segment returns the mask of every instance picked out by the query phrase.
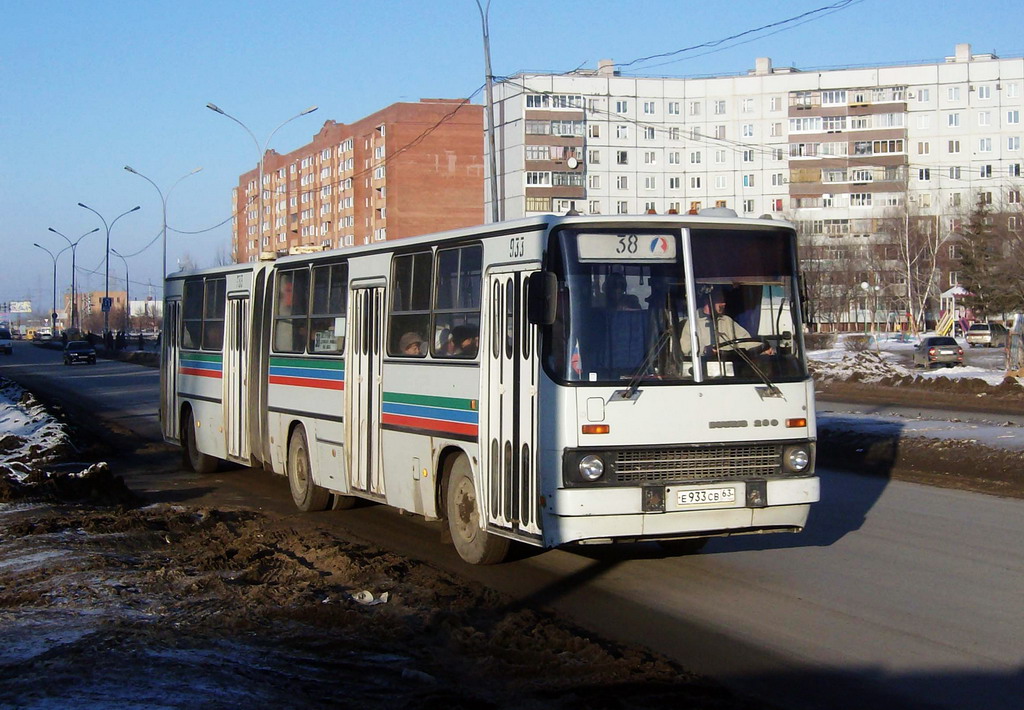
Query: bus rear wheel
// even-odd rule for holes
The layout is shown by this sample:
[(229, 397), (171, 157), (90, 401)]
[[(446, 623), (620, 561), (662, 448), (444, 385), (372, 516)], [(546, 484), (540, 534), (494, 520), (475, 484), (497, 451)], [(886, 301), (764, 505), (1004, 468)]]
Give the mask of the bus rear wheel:
[(299, 510), (306, 512), (327, 510), (331, 502), (331, 496), (328, 490), (316, 484), (312, 480), (307, 441), (304, 429), (300, 426), (295, 429), (291, 436), (288, 449), (287, 472), (291, 494), (294, 501)]
[(460, 557), (468, 563), (484, 565), (501, 563), (506, 557), (510, 547), (510, 540), (487, 532), (481, 525), (481, 505), (474, 485), (468, 460), (465, 456), (459, 456), (454, 463), (447, 478), (445, 499), (448, 524), (452, 540)]
[(184, 467), (194, 472), (203, 474), (214, 472), (219, 464), (217, 458), (201, 452), (198, 447), (196, 436), (196, 426), (192, 412), (189, 410), (186, 416), (183, 428), (182, 436), (184, 440), (183, 453), (183, 463)]

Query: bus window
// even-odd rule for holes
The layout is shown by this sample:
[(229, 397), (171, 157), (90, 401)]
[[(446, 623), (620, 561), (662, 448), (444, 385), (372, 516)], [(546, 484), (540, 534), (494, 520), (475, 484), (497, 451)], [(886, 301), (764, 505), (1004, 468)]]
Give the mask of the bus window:
[(423, 357), (426, 353), (426, 337), (430, 323), (431, 252), (425, 251), (395, 257), (393, 263), (392, 294), (389, 317), (388, 354), (394, 356)]
[(300, 353), (305, 351), (308, 329), (307, 325), (308, 287), (309, 273), (306, 268), (278, 272), (277, 279), (277, 296), (275, 304), (274, 337), (274, 350), (278, 352)]
[(185, 280), (183, 291), (182, 306), (183, 326), (181, 336), (181, 347), (188, 349), (199, 349), (202, 340), (204, 303), (204, 283), (202, 278)]
[(207, 279), (205, 286), (205, 303), (203, 313), (202, 342), (202, 350), (221, 350), (223, 345), (225, 309), (226, 305), (226, 279)]
[(435, 357), (475, 359), (479, 348), (480, 299), (482, 246), (472, 245), (453, 249), (439, 250), (437, 254), (433, 322), (432, 353)]
[(346, 327), (347, 285), (348, 270), (347, 263), (313, 267), (312, 306), (310, 316), (310, 339), (308, 345), (309, 352), (339, 354), (344, 352)]

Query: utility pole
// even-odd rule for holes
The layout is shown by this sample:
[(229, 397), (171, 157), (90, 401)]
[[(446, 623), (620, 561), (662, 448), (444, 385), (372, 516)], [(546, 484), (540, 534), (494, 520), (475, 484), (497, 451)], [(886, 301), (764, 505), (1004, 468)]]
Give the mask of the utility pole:
[(481, 6), (480, 0), (475, 0), (481, 17), (486, 80), (485, 86), (486, 90), (487, 134), (491, 180), (490, 188), (492, 207), (492, 222), (501, 222), (498, 194), (494, 109), (493, 98), (493, 79), (490, 56), (488, 17), (490, 4), (490, 0), (487, 1), (485, 6)]

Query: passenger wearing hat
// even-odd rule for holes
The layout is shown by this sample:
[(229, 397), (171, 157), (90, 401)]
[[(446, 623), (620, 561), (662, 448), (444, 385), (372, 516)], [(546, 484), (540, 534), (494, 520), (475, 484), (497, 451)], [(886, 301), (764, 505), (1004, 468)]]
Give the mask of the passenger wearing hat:
[(400, 354), (410, 356), (420, 356), (424, 354), (423, 346), (424, 342), (422, 338), (418, 333), (412, 332), (407, 332), (400, 338), (399, 346)]

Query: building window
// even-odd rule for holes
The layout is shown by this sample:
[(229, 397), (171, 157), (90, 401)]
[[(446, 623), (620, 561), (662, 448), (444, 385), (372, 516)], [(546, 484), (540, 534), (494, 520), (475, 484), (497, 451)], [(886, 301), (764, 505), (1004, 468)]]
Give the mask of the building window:
[(1016, 151), (1020, 150), (1021, 142), (1020, 136), (1009, 136), (1007, 139), (1007, 151)]
[(961, 166), (951, 166), (949, 169), (949, 178), (952, 179), (957, 180), (961, 179)]
[(960, 153), (960, 140), (949, 140), (948, 143), (948, 153)]
[(622, 100), (617, 100), (615, 103), (615, 111), (620, 114), (624, 114), (628, 112), (628, 101)]
[(960, 127), (960, 113), (949, 113), (947, 116), (947, 127)]
[(781, 98), (777, 96), (770, 97), (770, 111), (777, 111), (781, 109), (782, 103)]
[(629, 181), (628, 176), (624, 175), (617, 175), (616, 178), (616, 188), (620, 190), (629, 190)]
[(960, 87), (957, 86), (947, 87), (947, 96), (948, 100), (953, 101), (959, 101), (961, 96)]
[(588, 123), (588, 136), (592, 138), (600, 138), (600, 124), (594, 123)]
[(852, 193), (850, 196), (850, 203), (851, 207), (870, 207), (872, 204), (872, 193)]
[(743, 124), (742, 129), (742, 137), (753, 137), (754, 133), (754, 128), (753, 124)]
[(589, 176), (588, 180), (589, 188), (595, 190), (599, 190), (601, 187), (601, 174), (594, 174)]
[(983, 111), (978, 113), (978, 126), (987, 126), (991, 125), (991, 112), (987, 111)]
[(680, 186), (681, 181), (680, 177), (669, 177), (668, 180), (668, 186), (670, 190), (679, 189), (681, 185)]
[(667, 113), (670, 115), (680, 115), (680, 102), (668, 102), (667, 107)]
[(992, 178), (992, 165), (990, 164), (980, 165), (980, 177), (985, 178)]
[(977, 87), (977, 96), (979, 100), (987, 100), (991, 98), (991, 85), (981, 85)]
[(645, 140), (653, 140), (655, 137), (655, 128), (652, 126), (644, 126), (643, 129), (643, 136)]
[(656, 164), (656, 151), (644, 151), (644, 165), (652, 165)]
[(726, 139), (726, 125), (716, 125), (714, 128), (714, 138), (717, 139), (722, 140)]
[(588, 204), (588, 210), (590, 214), (601, 214), (601, 205), (600, 201), (596, 200), (591, 200)]
[(754, 162), (754, 150), (750, 149), (747, 149), (742, 151), (742, 162)]
[(655, 115), (655, 102), (651, 101), (644, 101), (643, 104), (643, 113), (646, 115)]
[(690, 101), (689, 104), (689, 116), (701, 116), (701, 101)]
[(720, 149), (715, 151), (714, 163), (718, 164), (726, 164), (726, 151)]
[(845, 90), (827, 90), (821, 92), (821, 103), (823, 106), (828, 105), (845, 105), (847, 100), (847, 95)]
[(589, 150), (588, 153), (588, 162), (593, 165), (597, 165), (601, 163), (601, 155), (599, 150)]
[(700, 151), (695, 151), (690, 153), (690, 164), (701, 164), (701, 155), (702, 155)]
[(680, 157), (681, 155), (679, 151), (672, 151), (668, 153), (668, 163), (671, 165), (678, 165), (681, 161)]
[(621, 165), (628, 165), (628, 151), (621, 150), (616, 152), (616, 164)]
[(1008, 175), (1011, 177), (1021, 177), (1022, 173), (1021, 164), (1019, 163), (1013, 163), (1008, 166)]
[(700, 189), (702, 186), (701, 176), (690, 176), (690, 189)]
[(715, 189), (725, 189), (727, 186), (727, 177), (723, 175), (717, 175), (715, 178)]
[(1008, 124), (1020, 124), (1020, 111), (1016, 109), (1007, 111), (1006, 122)]
[(618, 124), (616, 127), (616, 139), (628, 139), (629, 136), (628, 131), (628, 125)]
[(930, 168), (920, 168), (918, 171), (918, 181), (926, 181), (930, 180)]
[(929, 88), (923, 88), (918, 90), (917, 97), (917, 101), (920, 103), (924, 103), (930, 101), (930, 92)]
[(930, 143), (927, 141), (919, 141), (917, 145), (917, 151), (919, 155), (926, 155), (930, 153)]
[(754, 102), (752, 98), (744, 98), (741, 102), (741, 112), (745, 113), (749, 113), (753, 112), (754, 108)]
[(755, 174), (744, 174), (742, 180), (743, 187), (751, 188), (755, 186)]
[(714, 115), (724, 115), (726, 112), (726, 102), (723, 100), (715, 100), (714, 103)]
[(526, 203), (525, 207), (526, 211), (535, 212), (551, 212), (551, 198), (547, 197), (526, 197)]
[(526, 182), (527, 186), (547, 187), (551, 185), (551, 173), (547, 171), (526, 171)]
[(755, 210), (754, 199), (747, 199), (743, 201), (743, 213), (753, 213)]
[(979, 138), (979, 152), (992, 152), (992, 138)]
[(627, 201), (618, 201), (616, 204), (616, 214), (628, 214), (628, 205)]
[(652, 190), (656, 189), (656, 178), (653, 176), (644, 176), (644, 190)]

